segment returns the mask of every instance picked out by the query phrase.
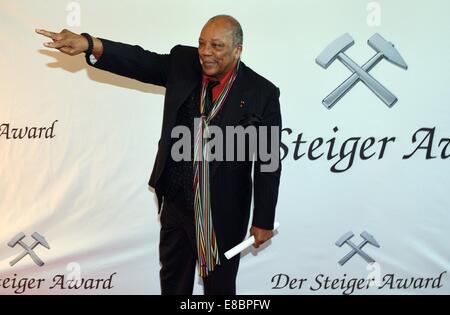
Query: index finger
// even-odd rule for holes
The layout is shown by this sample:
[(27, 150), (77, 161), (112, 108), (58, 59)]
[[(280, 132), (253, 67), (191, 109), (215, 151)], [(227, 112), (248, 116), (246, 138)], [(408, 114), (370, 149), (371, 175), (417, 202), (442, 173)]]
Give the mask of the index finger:
[(51, 32), (46, 30), (40, 29), (35, 29), (36, 33), (43, 35), (50, 38), (54, 39), (55, 36), (56, 38), (57, 33)]

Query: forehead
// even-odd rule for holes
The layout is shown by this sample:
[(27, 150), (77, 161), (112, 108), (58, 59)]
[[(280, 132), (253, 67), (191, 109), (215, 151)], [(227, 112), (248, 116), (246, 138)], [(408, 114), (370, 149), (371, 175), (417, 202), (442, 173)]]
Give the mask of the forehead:
[(219, 21), (213, 21), (206, 24), (203, 28), (200, 35), (200, 39), (207, 40), (214, 40), (227, 41), (232, 40), (232, 36), (233, 30), (231, 25), (227, 22), (222, 20), (217, 20)]

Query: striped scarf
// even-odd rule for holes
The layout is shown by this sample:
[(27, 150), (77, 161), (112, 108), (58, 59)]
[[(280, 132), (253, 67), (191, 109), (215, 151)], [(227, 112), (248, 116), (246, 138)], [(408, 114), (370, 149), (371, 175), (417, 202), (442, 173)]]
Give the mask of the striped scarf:
[(203, 80), (200, 101), (200, 110), (201, 116), (195, 137), (194, 156), (194, 181), (193, 185), (194, 195), (194, 204), (197, 250), (199, 273), (201, 277), (206, 277), (210, 272), (214, 271), (215, 266), (220, 264), (218, 247), (213, 225), (210, 197), (209, 176), (209, 149), (207, 141), (209, 137), (209, 125), (211, 121), (221, 109), (226, 100), (237, 75), (240, 63), (239, 59), (232, 74), (217, 99), (213, 104), (209, 114), (205, 117), (205, 102), (208, 80)]

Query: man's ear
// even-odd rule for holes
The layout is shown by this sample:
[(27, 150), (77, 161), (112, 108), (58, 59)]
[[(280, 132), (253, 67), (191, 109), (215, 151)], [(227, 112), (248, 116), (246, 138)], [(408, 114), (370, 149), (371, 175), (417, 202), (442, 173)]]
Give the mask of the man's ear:
[(235, 57), (237, 61), (240, 57), (242, 52), (242, 48), (243, 48), (241, 44), (237, 45), (235, 49), (236, 49)]

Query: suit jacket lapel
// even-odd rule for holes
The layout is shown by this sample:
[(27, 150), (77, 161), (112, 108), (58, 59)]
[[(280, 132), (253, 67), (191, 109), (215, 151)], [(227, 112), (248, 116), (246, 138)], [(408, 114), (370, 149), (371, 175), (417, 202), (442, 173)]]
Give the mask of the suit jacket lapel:
[(175, 112), (177, 113), (179, 108), (184, 102), (191, 94), (194, 88), (198, 87), (200, 85), (202, 78), (202, 74), (201, 70), (200, 65), (195, 64), (191, 71), (185, 73), (173, 83), (173, 91), (177, 91), (175, 95), (173, 95), (174, 99), (172, 101), (175, 105)]
[[(227, 99), (220, 112), (214, 121), (214, 125), (218, 126), (222, 131), (225, 135), (226, 126), (237, 126), (242, 118), (245, 108), (244, 108), (246, 92), (248, 88), (247, 83), (248, 83), (245, 76), (245, 64), (241, 63), (241, 65), (234, 83), (231, 89)], [(218, 161), (214, 161), (210, 163), (210, 177), (214, 176), (218, 166), (224, 162)], [(225, 156), (225, 147), (223, 152)]]

